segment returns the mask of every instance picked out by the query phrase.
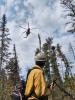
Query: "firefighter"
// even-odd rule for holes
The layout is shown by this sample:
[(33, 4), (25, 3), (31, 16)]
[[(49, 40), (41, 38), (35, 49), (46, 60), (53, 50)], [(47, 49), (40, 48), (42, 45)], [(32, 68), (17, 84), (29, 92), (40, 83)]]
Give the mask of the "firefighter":
[(29, 73), (28, 77), (27, 75), (26, 86), (25, 91), (25, 95), (28, 99), (29, 100), (46, 100), (49, 98), (45, 95), (46, 91), (46, 84), (43, 70), (42, 68), (44, 67), (46, 61), (46, 57), (44, 53), (41, 52), (39, 53), (35, 56), (35, 65)]

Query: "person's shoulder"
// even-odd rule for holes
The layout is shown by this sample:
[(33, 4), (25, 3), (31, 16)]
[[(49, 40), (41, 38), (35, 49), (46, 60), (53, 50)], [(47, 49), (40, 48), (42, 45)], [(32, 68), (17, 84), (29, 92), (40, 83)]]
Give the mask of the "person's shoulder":
[(34, 70), (43, 71), (41, 67), (37, 65), (36, 65), (31, 69)]
[(36, 65), (32, 68), (32, 73), (41, 73), (42, 75), (43, 71), (42, 68), (40, 66)]

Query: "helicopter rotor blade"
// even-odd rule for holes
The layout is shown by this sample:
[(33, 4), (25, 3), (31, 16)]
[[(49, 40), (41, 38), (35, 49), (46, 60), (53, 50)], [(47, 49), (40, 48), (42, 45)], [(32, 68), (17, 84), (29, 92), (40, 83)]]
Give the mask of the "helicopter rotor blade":
[(23, 31), (25, 32), (21, 32), (24, 33), (28, 31)]
[(26, 37), (28, 36), (24, 37), (24, 38), (28, 38)]
[(21, 27), (23, 26), (18, 26), (24, 29), (27, 29), (23, 27)]
[(31, 30), (35, 30), (33, 29), (39, 30), (41, 28), (31, 28)]

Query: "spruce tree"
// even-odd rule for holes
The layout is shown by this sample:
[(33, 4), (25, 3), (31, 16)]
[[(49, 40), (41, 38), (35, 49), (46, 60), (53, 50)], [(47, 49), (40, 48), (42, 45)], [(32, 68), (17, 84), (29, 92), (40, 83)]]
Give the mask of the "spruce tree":
[(0, 78), (2, 82), (2, 83), (0, 84), (2, 89), (1, 93), (2, 91), (1, 100), (5, 100), (5, 94), (4, 96), (5, 90), (5, 85), (6, 79), (5, 66), (8, 60), (10, 54), (8, 50), (11, 38), (10, 40), (9, 35), (9, 34), (5, 32), (8, 32), (8, 29), (6, 27), (7, 20), (6, 19), (6, 15), (4, 14), (1, 21), (0, 32), (0, 45), (1, 43), (0, 48)]
[(50, 67), (52, 69), (54, 76), (53, 74), (54, 80), (56, 78), (61, 81), (59, 82), (62, 83), (62, 81), (59, 71), (58, 67), (56, 54), (56, 50), (54, 46), (52, 46), (52, 41), (53, 43), (52, 38), (48, 38), (47, 40), (46, 38), (46, 43), (43, 44), (43, 51), (45, 52), (47, 61), (45, 68), (46, 71), (47, 69), (46, 73), (49, 78), (47, 79), (50, 80), (49, 77), (50, 79), (50, 73), (51, 75), (50, 71)]
[(71, 32), (74, 33), (75, 31), (75, 4), (74, 0), (60, 0), (62, 5), (63, 5), (66, 10), (67, 14), (67, 16), (71, 19), (65, 24), (70, 24), (71, 26), (71, 28), (67, 30), (69, 31), (67, 32)]
[(6, 24), (7, 22), (5, 13), (2, 18), (1, 26), (0, 31), (1, 31), (0, 40), (1, 45), (0, 48), (0, 73), (2, 68), (3, 68), (4, 64), (6, 64), (7, 61), (10, 54), (8, 50), (11, 38), (10, 40), (9, 35), (9, 34), (5, 32), (8, 32), (6, 28)]
[(46, 63), (45, 68), (44, 68), (47, 80), (47, 84), (48, 82), (50, 85), (51, 80), (51, 76), (50, 69), (51, 65), (50, 67), (50, 53), (52, 41), (52, 38), (48, 38), (47, 40), (46, 38), (46, 43), (44, 43), (42, 49), (46, 56)]
[(71, 74), (71, 68), (70, 63), (66, 57), (64, 53), (63, 55), (63, 52), (62, 52), (59, 44), (57, 44), (57, 49), (59, 57), (61, 58), (65, 65), (66, 70), (65, 71), (65, 78), (68, 78)]
[(17, 57), (15, 45), (14, 46), (14, 50), (12, 51), (14, 51), (12, 59), (11, 57), (9, 61), (7, 64), (6, 68), (8, 72), (9, 78), (9, 80), (12, 80), (14, 87), (18, 82), (19, 84), (20, 79), (19, 72), (19, 67)]

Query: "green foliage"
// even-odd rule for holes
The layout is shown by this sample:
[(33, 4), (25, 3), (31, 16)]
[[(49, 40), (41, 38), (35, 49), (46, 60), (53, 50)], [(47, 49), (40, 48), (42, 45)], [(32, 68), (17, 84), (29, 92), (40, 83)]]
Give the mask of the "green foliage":
[(6, 15), (4, 14), (2, 18), (2, 23), (1, 27), (2, 31), (1, 29), (2, 33), (0, 36), (1, 45), (0, 50), (0, 65), (1, 65), (3, 61), (3, 63), (6, 62), (10, 54), (9, 52), (8, 54), (8, 50), (10, 42), (11, 39), (8, 37), (10, 35), (6, 33), (6, 23), (7, 23), (6, 19)]
[(14, 46), (14, 57), (10, 58), (10, 59), (6, 66), (7, 74), (5, 73), (5, 69), (4, 69), (0, 72), (2, 72), (0, 79), (0, 93), (1, 97), (0, 95), (0, 100), (11, 100), (11, 95), (12, 91), (17, 83), (19, 83), (20, 79), (19, 74), (19, 68), (16, 54), (16, 50)]
[(67, 80), (65, 77), (64, 85), (65, 89), (71, 93), (75, 95), (75, 76), (72, 75), (70, 78), (69, 76)]
[(61, 48), (59, 44), (57, 44), (57, 49), (58, 55), (64, 63), (65, 65), (66, 70), (65, 71), (65, 78), (68, 78), (69, 77), (71, 73), (71, 70), (72, 66), (71, 68), (70, 63), (66, 57), (64, 53), (63, 55), (63, 51), (62, 53)]
[(6, 66), (6, 67), (9, 77), (9, 79), (13, 81), (13, 85), (15, 85), (20, 81), (19, 70), (19, 65), (18, 64), (16, 52), (15, 45), (14, 46), (14, 54), (12, 58), (11, 57), (9, 61)]
[(42, 49), (46, 56), (46, 63), (44, 69), (46, 75), (47, 81), (47, 83), (50, 83), (51, 82), (50, 69), (51, 65), (50, 67), (50, 52), (52, 40), (52, 38), (48, 38), (47, 40), (46, 38), (46, 41), (43, 45)]
[[(62, 82), (59, 71), (57, 63), (56, 50), (54, 46), (52, 46), (52, 41), (53, 43), (52, 39), (53, 40), (52, 38), (48, 38), (47, 40), (46, 38), (46, 43), (43, 44), (43, 50), (46, 55), (47, 62), (45, 68), (45, 73), (47, 74), (48, 80), (51, 79), (56, 79), (60, 80), (60, 83), (62, 83)], [(53, 75), (51, 75), (50, 70), (52, 67)]]
[[(11, 100), (11, 96), (10, 95), (11, 95), (13, 89), (13, 85), (11, 80), (7, 80), (6, 77), (4, 77), (5, 80), (3, 81), (3, 78), (0, 77), (0, 100)], [(3, 88), (3, 84), (4, 84), (4, 88)], [(4, 82), (4, 83), (3, 82)]]

